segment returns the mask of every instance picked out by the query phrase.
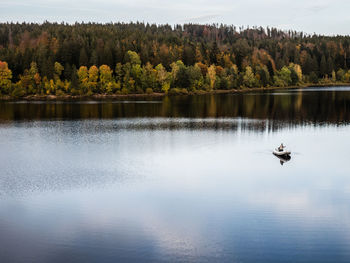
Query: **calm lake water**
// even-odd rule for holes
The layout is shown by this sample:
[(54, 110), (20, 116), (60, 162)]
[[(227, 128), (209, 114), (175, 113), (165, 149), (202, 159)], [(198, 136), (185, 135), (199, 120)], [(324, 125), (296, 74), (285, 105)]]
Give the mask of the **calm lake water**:
[[(349, 164), (350, 114), (350, 88), (316, 88), (236, 94), (162, 98), (154, 100), (118, 101), (40, 102), (0, 102), (0, 262), (274, 262), (350, 262), (350, 168)], [(284, 162), (270, 153), (282, 142), (292, 150), (292, 160)]]

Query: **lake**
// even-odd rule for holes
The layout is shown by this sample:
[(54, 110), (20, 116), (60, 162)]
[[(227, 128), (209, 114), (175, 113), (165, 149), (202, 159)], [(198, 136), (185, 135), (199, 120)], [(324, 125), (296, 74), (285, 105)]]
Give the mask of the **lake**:
[[(0, 262), (280, 262), (350, 262), (350, 168), (349, 164), (350, 114), (350, 87), (325, 87), (230, 94), (169, 97), (128, 101), (16, 101), (0, 102)], [(292, 158), (288, 161), (277, 159), (271, 151), (282, 142), (292, 151)]]

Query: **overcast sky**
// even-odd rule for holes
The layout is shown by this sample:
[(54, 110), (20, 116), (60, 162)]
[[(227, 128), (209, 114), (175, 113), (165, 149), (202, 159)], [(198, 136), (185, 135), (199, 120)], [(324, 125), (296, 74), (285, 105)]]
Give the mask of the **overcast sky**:
[(271, 26), (283, 29), (290, 29), (312, 33), (317, 33), (330, 35), (339, 34), (350, 34), (350, 0), (344, 0), (235, 0), (151, 0), (99, 0), (0, 0), (0, 22), (12, 21), (41, 22), (45, 20), (59, 22), (91, 21), (96, 22), (120, 22), (141, 21), (162, 24), (167, 23), (172, 25), (178, 23), (182, 24), (187, 22), (198, 23), (217, 23), (232, 24), (238, 26)]

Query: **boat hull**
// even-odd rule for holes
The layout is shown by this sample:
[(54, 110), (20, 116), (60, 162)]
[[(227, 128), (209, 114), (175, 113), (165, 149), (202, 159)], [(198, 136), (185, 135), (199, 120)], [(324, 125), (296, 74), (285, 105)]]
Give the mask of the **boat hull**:
[(288, 156), (292, 153), (289, 151), (282, 151), (274, 150), (273, 153), (274, 155), (279, 156)]

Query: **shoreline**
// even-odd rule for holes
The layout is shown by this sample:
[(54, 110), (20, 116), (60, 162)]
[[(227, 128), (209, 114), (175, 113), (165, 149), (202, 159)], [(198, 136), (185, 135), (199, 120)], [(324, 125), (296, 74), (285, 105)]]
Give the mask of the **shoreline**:
[(242, 89), (220, 90), (207, 91), (201, 90), (196, 92), (192, 92), (175, 94), (156, 93), (146, 94), (95, 94), (91, 96), (83, 95), (30, 95), (22, 97), (12, 97), (8, 95), (0, 96), (0, 101), (17, 101), (21, 100), (30, 101), (52, 101), (59, 100), (61, 101), (70, 100), (70, 101), (87, 99), (90, 100), (122, 100), (142, 98), (162, 98), (166, 96), (176, 97), (177, 96), (194, 96), (199, 95), (222, 94), (234, 94), (250, 92), (263, 91), (283, 89), (301, 89), (313, 87), (350, 87), (350, 83), (331, 83), (327, 84), (307, 84), (299, 86), (279, 87), (246, 88)]

